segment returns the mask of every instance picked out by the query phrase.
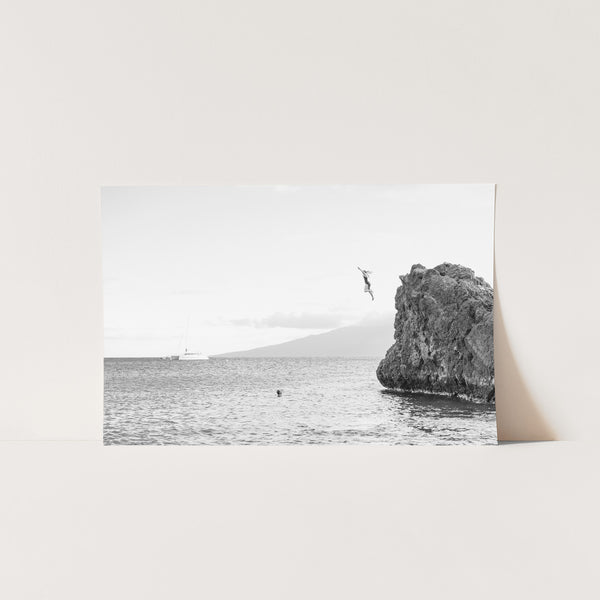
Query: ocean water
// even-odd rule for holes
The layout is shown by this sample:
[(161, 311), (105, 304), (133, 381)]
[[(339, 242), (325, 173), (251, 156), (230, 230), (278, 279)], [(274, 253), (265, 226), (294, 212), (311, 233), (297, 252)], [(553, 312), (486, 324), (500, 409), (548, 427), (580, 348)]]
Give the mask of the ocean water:
[[(177, 361), (150, 358), (146, 359), (105, 359), (104, 424), (104, 444), (240, 445), (315, 444), (404, 444), (419, 445), (496, 444), (495, 407), (445, 397), (391, 394), (382, 388), (374, 375), (379, 359), (313, 358), (259, 358), (211, 359), (207, 361)], [(282, 389), (283, 395), (277, 398), (276, 389)]]

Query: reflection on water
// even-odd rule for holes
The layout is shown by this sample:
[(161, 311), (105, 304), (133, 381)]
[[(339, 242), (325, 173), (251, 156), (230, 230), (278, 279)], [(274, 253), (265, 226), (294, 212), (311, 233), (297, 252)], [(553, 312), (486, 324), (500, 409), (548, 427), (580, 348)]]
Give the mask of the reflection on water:
[[(378, 359), (335, 359), (323, 358), (237, 359), (185, 362), (156, 359), (105, 359), (104, 440), (106, 444), (260, 444), (496, 444), (495, 410), (493, 405), (471, 403), (456, 399), (425, 395), (400, 395), (384, 392), (375, 376)], [(284, 391), (280, 398), (276, 393), (277, 389)]]
[(461, 443), (488, 444), (497, 442), (495, 414), (495, 405), (469, 402), (458, 398), (425, 394), (405, 394), (382, 390), (381, 394), (389, 398), (391, 408), (393, 413), (393, 417), (409, 428), (422, 432), (417, 441), (407, 441), (402, 443), (413, 444), (452, 444)]

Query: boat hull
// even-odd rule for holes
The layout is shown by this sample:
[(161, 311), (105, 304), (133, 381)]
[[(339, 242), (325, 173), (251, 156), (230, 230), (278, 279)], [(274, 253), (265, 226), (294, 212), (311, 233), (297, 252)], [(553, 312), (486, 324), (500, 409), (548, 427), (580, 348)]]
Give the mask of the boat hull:
[(195, 355), (190, 354), (186, 355), (180, 355), (177, 360), (184, 361), (204, 361), (209, 360), (209, 357), (201, 355)]

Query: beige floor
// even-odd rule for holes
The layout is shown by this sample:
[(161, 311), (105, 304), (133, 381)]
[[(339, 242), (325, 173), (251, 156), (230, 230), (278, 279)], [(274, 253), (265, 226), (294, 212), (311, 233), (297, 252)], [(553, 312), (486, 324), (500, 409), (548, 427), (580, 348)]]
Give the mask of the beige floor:
[(0, 496), (0, 597), (12, 599), (201, 598), (303, 599), (308, 598), (598, 598), (598, 556), (600, 488), (598, 474), (599, 448), (577, 443), (530, 443), (477, 448), (249, 448), (105, 447), (92, 443), (14, 443), (1, 443), (2, 489)]

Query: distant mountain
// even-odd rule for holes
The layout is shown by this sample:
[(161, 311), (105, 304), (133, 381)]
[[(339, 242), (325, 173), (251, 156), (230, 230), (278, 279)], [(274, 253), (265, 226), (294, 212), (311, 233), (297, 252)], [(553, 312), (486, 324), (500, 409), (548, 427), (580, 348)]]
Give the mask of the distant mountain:
[(386, 352), (394, 344), (394, 316), (390, 315), (382, 318), (370, 318), (357, 324), (336, 329), (325, 333), (312, 335), (279, 344), (217, 355), (226, 358), (240, 357), (248, 358), (257, 357), (379, 357), (383, 358)]

